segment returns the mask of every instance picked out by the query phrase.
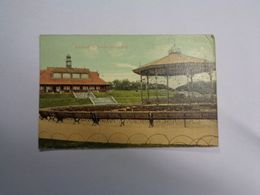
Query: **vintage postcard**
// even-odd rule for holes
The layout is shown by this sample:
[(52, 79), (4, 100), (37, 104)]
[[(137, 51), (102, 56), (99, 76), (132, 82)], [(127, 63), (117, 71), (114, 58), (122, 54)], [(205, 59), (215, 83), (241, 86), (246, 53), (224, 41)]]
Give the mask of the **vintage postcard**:
[(216, 85), (215, 40), (213, 35), (40, 35), (40, 42), (39, 125), (39, 149), (96, 148), (152, 147), (207, 147), (218, 146), (217, 107)]

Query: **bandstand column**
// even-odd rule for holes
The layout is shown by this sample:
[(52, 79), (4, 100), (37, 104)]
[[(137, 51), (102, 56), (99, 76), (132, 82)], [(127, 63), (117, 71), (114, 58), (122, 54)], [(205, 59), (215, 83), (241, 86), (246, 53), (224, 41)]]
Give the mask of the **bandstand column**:
[(168, 73), (166, 73), (167, 85), (167, 101), (169, 105), (169, 73), (168, 68), (166, 72)]
[(159, 104), (158, 91), (157, 76), (158, 78), (157, 71), (156, 69), (155, 72), (155, 80), (156, 84), (155, 82), (156, 86), (156, 94), (157, 104)]
[(187, 73), (186, 75), (187, 79), (188, 93), (189, 104), (191, 105), (191, 102), (190, 89), (191, 91), (190, 86), (190, 78), (189, 80), (190, 75)]
[(213, 98), (214, 89), (212, 75), (212, 71), (208, 72), (210, 80), (211, 86), (211, 99), (214, 104), (214, 96)]
[(141, 91), (140, 89), (141, 97), (141, 102), (143, 105), (143, 80), (142, 75), (140, 75), (140, 79)]
[(193, 78), (194, 74), (192, 72), (190, 75), (190, 84), (192, 91), (191, 92), (190, 103), (190, 105), (193, 98), (194, 98), (193, 91)]
[(150, 97), (149, 90), (149, 76), (147, 74), (147, 79), (146, 86), (147, 92), (148, 104), (149, 102)]

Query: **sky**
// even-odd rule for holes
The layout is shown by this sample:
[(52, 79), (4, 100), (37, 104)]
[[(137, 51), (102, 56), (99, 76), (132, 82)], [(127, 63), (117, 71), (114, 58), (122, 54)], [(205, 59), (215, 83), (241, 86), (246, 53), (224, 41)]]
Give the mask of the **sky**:
[[(101, 78), (107, 81), (112, 81), (116, 79), (127, 79), (131, 81), (140, 80), (139, 75), (135, 74), (132, 70), (138, 67), (168, 55), (168, 51), (173, 47), (179, 49), (183, 54), (195, 57), (206, 59), (212, 62), (215, 62), (215, 41), (213, 36), (207, 35), (40, 35), (40, 65), (41, 69), (45, 69), (47, 67), (65, 67), (66, 54), (70, 54), (72, 58), (72, 67), (83, 67), (88, 68), (92, 71), (96, 71), (100, 73)], [(170, 79), (170, 86), (174, 88), (187, 82), (187, 78), (184, 76), (178, 76)], [(209, 78), (207, 74), (203, 73), (195, 76), (193, 81), (200, 80), (208, 80)], [(165, 78), (158, 79), (158, 83), (165, 83)]]

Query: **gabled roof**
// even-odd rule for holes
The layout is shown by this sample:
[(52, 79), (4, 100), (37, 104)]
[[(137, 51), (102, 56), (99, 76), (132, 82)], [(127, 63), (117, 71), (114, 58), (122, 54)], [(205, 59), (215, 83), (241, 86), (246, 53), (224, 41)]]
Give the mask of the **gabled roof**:
[(89, 73), (90, 71), (89, 69), (85, 68), (76, 68), (60, 67), (47, 67), (47, 70), (57, 73)]
[[(48, 67), (48, 68), (44, 70), (40, 70), (40, 84), (43, 85), (109, 85), (108, 83), (99, 77), (99, 73), (97, 72), (93, 72), (88, 69), (84, 68), (74, 68), (54, 67)], [(55, 73), (86, 73), (90, 76), (89, 77), (88, 79), (79, 79), (75, 78), (71, 79), (65, 78), (60, 79), (58, 78), (52, 78), (52, 74)]]

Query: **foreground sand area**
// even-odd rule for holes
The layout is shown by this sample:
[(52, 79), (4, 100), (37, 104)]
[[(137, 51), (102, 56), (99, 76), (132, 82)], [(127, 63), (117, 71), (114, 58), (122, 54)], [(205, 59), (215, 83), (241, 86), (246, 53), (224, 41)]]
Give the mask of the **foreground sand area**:
[(148, 121), (126, 120), (124, 126), (120, 126), (120, 120), (101, 120), (99, 125), (93, 125), (91, 120), (80, 121), (80, 124), (74, 124), (73, 120), (67, 119), (62, 123), (57, 123), (52, 120), (39, 120), (39, 137), (41, 138), (76, 141), (101, 142), (117, 143), (140, 144), (193, 144), (197, 143), (199, 145), (217, 145), (218, 141), (217, 120), (186, 120), (186, 127), (184, 127), (184, 120), (154, 121), (154, 127), (149, 127)]

